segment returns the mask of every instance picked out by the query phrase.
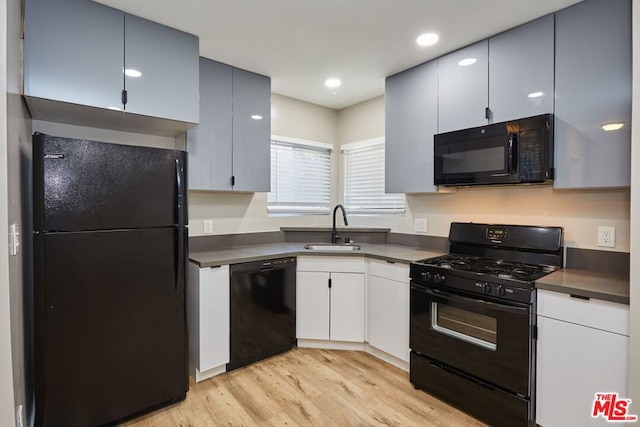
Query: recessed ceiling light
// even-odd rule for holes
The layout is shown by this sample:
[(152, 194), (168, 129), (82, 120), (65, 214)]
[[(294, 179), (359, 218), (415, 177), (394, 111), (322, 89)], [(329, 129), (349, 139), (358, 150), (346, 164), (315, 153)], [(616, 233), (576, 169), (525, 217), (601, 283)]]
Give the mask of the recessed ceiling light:
[(433, 33), (428, 33), (420, 35), (416, 40), (416, 43), (421, 46), (429, 46), (434, 44), (439, 40), (439, 36), (437, 34)]
[(263, 118), (263, 116), (259, 115), (253, 115), (252, 114), (251, 119), (258, 120), (262, 120)]
[(124, 73), (125, 73), (126, 76), (137, 78), (137, 77), (141, 77), (142, 73), (140, 71), (133, 69), (125, 69)]
[(533, 92), (527, 95), (529, 96), (527, 97), (531, 98), (535, 98), (543, 96), (545, 94), (542, 92)]
[(611, 124), (606, 124), (602, 126), (602, 129), (605, 131), (615, 131), (620, 129), (625, 125), (622, 123), (609, 123)]
[(340, 86), (341, 85), (341, 81), (339, 79), (335, 78), (330, 78), (325, 81), (325, 86), (329, 87), (330, 88), (336, 88)]
[(458, 64), (460, 66), (469, 66), (475, 63), (476, 63), (477, 59), (475, 58), (467, 58), (459, 61)]

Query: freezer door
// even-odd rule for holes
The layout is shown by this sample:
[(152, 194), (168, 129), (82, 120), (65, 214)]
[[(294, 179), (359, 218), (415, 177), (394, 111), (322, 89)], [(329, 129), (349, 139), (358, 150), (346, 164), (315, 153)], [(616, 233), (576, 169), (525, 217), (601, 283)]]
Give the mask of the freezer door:
[(36, 426), (80, 426), (101, 425), (185, 397), (188, 386), (184, 270), (186, 238), (185, 228), (81, 233), (60, 233), (37, 235), (35, 243), (36, 259), (35, 298)]
[(124, 145), (55, 137), (36, 133), (34, 139), (34, 230), (39, 231), (74, 231), (149, 228), (186, 224), (186, 160), (184, 151)]

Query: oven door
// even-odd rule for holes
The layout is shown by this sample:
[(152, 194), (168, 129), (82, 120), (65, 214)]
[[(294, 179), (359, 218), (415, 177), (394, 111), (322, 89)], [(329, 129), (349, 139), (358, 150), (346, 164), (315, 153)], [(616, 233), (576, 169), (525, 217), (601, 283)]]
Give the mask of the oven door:
[(423, 287), (412, 282), (411, 287), (410, 347), (414, 351), (506, 390), (526, 397), (530, 396), (530, 364), (532, 352), (532, 316), (529, 304), (515, 304), (498, 303), (456, 293)]
[(519, 178), (517, 167), (518, 160), (517, 149), (517, 134), (505, 129), (505, 123), (435, 135), (434, 140), (434, 181), (436, 185), (496, 184), (517, 182)]

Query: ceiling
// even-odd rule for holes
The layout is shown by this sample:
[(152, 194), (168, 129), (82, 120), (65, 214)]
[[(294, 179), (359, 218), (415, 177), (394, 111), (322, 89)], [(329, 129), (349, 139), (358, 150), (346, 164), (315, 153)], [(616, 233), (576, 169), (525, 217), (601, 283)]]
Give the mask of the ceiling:
[[(383, 94), (385, 77), (419, 64), (513, 27), (576, 3), (581, 0), (245, 0), (95, 0), (99, 3), (199, 36), (200, 41), (200, 55), (211, 59), (272, 77), (272, 92), (335, 109), (340, 109)], [(417, 36), (426, 32), (436, 32), (441, 40), (431, 47), (419, 47), (415, 42)], [(336, 89), (325, 88), (324, 81), (332, 76), (341, 79), (342, 85)]]

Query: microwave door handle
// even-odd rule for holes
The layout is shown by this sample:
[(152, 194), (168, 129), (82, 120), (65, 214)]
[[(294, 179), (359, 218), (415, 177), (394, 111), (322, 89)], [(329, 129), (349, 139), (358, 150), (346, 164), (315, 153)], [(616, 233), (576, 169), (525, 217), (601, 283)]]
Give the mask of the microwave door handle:
[(513, 174), (516, 172), (517, 168), (518, 153), (517, 152), (517, 133), (508, 133), (508, 173)]

